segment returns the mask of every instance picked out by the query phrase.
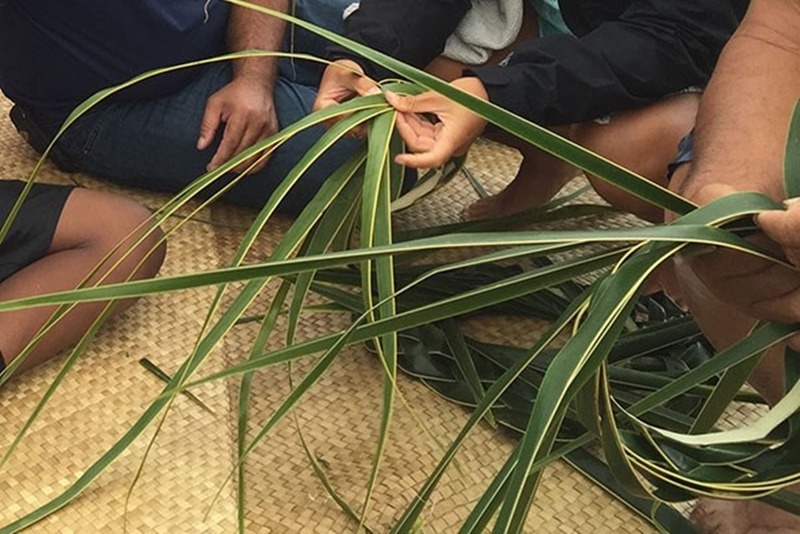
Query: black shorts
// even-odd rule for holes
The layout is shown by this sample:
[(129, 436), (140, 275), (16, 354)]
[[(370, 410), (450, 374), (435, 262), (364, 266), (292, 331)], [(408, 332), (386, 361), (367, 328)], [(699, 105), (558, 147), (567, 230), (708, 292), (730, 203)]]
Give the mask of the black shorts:
[[(20, 270), (44, 256), (50, 247), (60, 215), (68, 197), (75, 187), (43, 184), (34, 184), (24, 202), (20, 211), (15, 218), (9, 232), (0, 244), (0, 283)], [(24, 186), (24, 182), (0, 180), (0, 228), (10, 214), (12, 208)]]

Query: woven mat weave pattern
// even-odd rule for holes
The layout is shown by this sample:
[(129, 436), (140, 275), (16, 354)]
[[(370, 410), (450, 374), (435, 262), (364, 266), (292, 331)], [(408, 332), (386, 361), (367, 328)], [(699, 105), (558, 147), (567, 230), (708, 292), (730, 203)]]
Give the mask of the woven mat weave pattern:
[[(106, 326), (47, 407), (0, 476), (0, 526), (58, 495), (125, 431), (161, 390), (161, 384), (136, 362), (146, 356), (171, 374), (192, 348), (214, 292), (211, 288), (145, 299)], [(175, 402), (128, 504), (127, 532), (236, 532), (236, 501), (234, 485), (229, 483), (206, 519), (211, 499), (234, 465), (238, 381), (203, 386), (195, 393), (216, 412), (210, 415), (182, 397)], [(379, 421), (383, 372), (378, 361), (360, 346), (348, 348), (298, 408), (296, 417), (310, 448), (327, 469), (332, 483), (356, 509), (360, 504), (371, 465)], [(248, 532), (348, 532), (355, 528), (322, 489), (302, 451), (293, 419), (287, 418), (247, 461)], [(423, 430), (399, 398), (390, 441), (367, 523), (380, 533), (398, 517), (437, 462), (442, 450), (433, 437), (445, 445), (467, 419), (467, 411), (438, 397), (413, 378), (400, 377), (400, 393), (428, 430)], [(563, 463), (547, 470), (528, 528), (537, 533), (575, 532), (579, 533), (652, 532), (644, 522)], [(515, 437), (480, 426), (458, 457), (460, 468), (447, 472), (421, 524), (427, 532), (453, 532), (512, 449)], [(32, 528), (30, 532), (122, 532), (126, 495), (153, 431), (149, 430), (77, 500)], [(226, 206), (209, 207), (172, 235), (163, 275), (215, 268), (227, 263), (254, 213)], [(0, 393), (1, 451), (8, 445), (60, 368), (54, 361), (10, 382)], [(473, 196), (467, 183), (459, 176), (444, 189), (400, 216), (399, 225), (428, 225), (454, 221)], [(253, 384), (251, 430), (256, 431), (289, 392), (287, 369), (277, 368), (257, 374)], [(515, 171), (515, 154), (502, 147), (482, 145), (468, 163), (490, 191), (499, 190)], [(25, 178), (36, 158), (5, 119), (0, 123), (0, 178)], [(203, 375), (246, 358), (258, 325), (237, 326), (199, 372)], [(125, 193), (154, 208), (167, 198), (161, 195), (124, 189), (81, 175), (66, 176), (47, 164), (40, 178), (49, 182), (77, 184)], [(502, 318), (472, 323), (473, 334), (495, 341), (530, 339), (532, 326)], [(329, 315), (307, 315), (298, 336), (307, 339), (342, 327), (344, 319)], [(270, 225), (251, 258), (264, 258), (288, 227), (288, 220)], [(248, 313), (263, 312), (273, 288), (267, 290)], [(305, 361), (293, 366), (296, 381), (314, 362)], [(9, 104), (2, 100), (0, 114), (6, 115)], [(281, 325), (275, 339), (285, 332)]]

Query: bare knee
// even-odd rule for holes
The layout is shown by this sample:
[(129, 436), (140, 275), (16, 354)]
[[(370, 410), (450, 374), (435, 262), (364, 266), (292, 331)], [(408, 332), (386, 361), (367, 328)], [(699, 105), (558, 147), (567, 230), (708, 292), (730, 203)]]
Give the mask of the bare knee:
[[(576, 129), (575, 141), (582, 146), (595, 153), (634, 172), (639, 173), (645, 168), (650, 166), (641, 161), (645, 157), (641, 153), (647, 150), (638, 150), (636, 146), (627, 143), (625, 139), (616, 134), (621, 130), (624, 134), (629, 134), (630, 126), (623, 127), (619, 124), (614, 126), (593, 124), (582, 125)], [(615, 208), (631, 213), (651, 222), (660, 222), (663, 217), (661, 210), (648, 204), (637, 197), (594, 175), (587, 175), (587, 178), (598, 195)], [(650, 180), (653, 176), (644, 176)]]
[(120, 276), (130, 277), (134, 279), (150, 278), (156, 275), (164, 261), (166, 253), (166, 244), (163, 231), (152, 222), (150, 211), (139, 204), (126, 199), (120, 199), (125, 202), (118, 203), (118, 214), (109, 232), (103, 236), (103, 250), (116, 250), (114, 258), (122, 258), (119, 267)]
[(665, 184), (664, 173), (669, 163), (675, 155), (680, 141), (694, 126), (700, 98), (698, 94), (683, 94), (670, 97), (645, 107), (613, 116), (609, 124), (601, 124), (593, 122), (581, 124), (575, 131), (576, 142), (612, 161), (637, 172), (654, 182)]
[(108, 283), (122, 281), (129, 278), (140, 279), (155, 276), (164, 261), (166, 250), (162, 231), (150, 221), (151, 213), (143, 206), (127, 198), (98, 191), (76, 189), (70, 196), (60, 219), (53, 242), (53, 250), (80, 249), (93, 256), (98, 264), (103, 263), (104, 281)]
[[(664, 187), (668, 185), (666, 176), (668, 165), (676, 155), (679, 142), (693, 127), (699, 102), (699, 94), (685, 94), (668, 98), (643, 108), (614, 116), (609, 124), (586, 123), (579, 126), (576, 131), (576, 142), (611, 161), (635, 172), (648, 180)], [(660, 210), (596, 177), (589, 178), (600, 196), (616, 207), (632, 212), (645, 219), (655, 222), (660, 221), (663, 216)]]

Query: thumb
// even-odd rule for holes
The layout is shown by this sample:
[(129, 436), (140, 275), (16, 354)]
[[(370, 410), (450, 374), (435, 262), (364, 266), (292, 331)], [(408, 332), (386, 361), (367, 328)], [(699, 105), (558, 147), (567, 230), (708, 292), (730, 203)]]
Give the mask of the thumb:
[(404, 113), (422, 113), (430, 110), (421, 109), (421, 98), (426, 94), (413, 96), (409, 95), (400, 95), (390, 91), (386, 91), (385, 96), (388, 103), (398, 111)]
[(361, 76), (353, 83), (353, 88), (358, 95), (362, 96), (366, 96), (380, 93), (380, 89), (378, 85), (367, 77)]
[(797, 234), (797, 230), (800, 225), (800, 207), (793, 204), (786, 210), (773, 210), (761, 212), (755, 216), (755, 222), (767, 236), (782, 245), (786, 245), (794, 247), (800, 245), (800, 239)]
[(313, 111), (318, 111), (331, 106), (340, 103), (334, 99), (321, 94), (318, 95), (314, 102), (312, 107)]
[(221, 112), (220, 105), (213, 99), (208, 101), (201, 121), (199, 137), (197, 143), (197, 150), (204, 150), (210, 146), (213, 140), (221, 121)]

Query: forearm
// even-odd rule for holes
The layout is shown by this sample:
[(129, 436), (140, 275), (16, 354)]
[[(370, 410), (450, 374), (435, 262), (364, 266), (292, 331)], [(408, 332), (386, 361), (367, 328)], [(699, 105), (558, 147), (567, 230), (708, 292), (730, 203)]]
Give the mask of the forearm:
[(681, 192), (691, 198), (706, 185), (723, 182), (739, 190), (757, 190), (777, 199), (783, 197), (782, 178), (782, 164), (789, 122), (793, 107), (800, 96), (800, 3), (793, 0), (754, 0), (743, 24), (725, 49), (703, 99), (696, 128), (695, 161), (692, 172)]
[[(272, 51), (280, 50), (284, 33), (285, 23), (280, 19), (235, 5), (232, 9), (228, 26), (228, 47), (230, 51), (238, 51), (250, 49), (256, 49)], [(234, 79), (246, 78), (256, 80), (271, 89), (274, 85), (277, 75), (277, 68), (278, 58), (274, 57), (240, 59), (234, 62)], [(288, 0), (250, 0), (255, 4), (281, 12), (288, 12)]]

